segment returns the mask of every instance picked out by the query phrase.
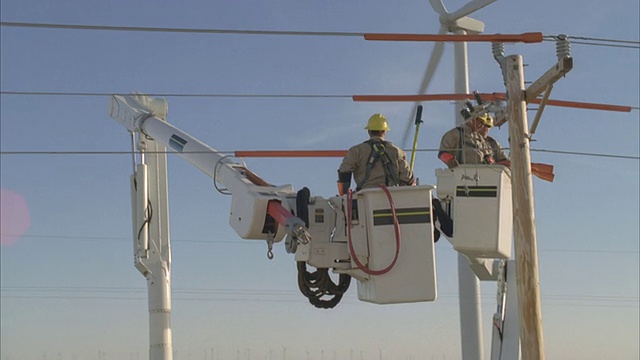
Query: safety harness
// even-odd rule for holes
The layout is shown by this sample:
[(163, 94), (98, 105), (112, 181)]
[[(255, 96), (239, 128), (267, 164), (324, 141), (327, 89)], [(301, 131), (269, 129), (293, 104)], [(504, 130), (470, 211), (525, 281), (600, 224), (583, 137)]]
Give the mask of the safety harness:
[[(458, 158), (463, 162), (461, 163), (466, 163), (466, 159), (462, 159), (463, 153), (463, 142), (467, 146), (474, 149), (479, 149), (483, 150), (478, 145), (473, 143), (469, 141), (464, 141), (464, 130), (463, 126), (457, 127), (460, 135), (459, 138), (458, 154)], [(494, 162), (493, 158), (490, 154), (486, 154), (483, 158), (482, 163), (487, 164), (493, 164)], [(496, 141), (492, 138), (488, 136), (486, 140), (487, 144), (493, 153), (494, 143), (491, 141)], [(497, 144), (494, 145), (497, 147)]]
[(364, 185), (368, 180), (370, 176), (372, 168), (373, 168), (379, 159), (381, 159), (385, 175), (385, 185), (390, 186), (399, 185), (399, 183), (396, 170), (391, 160), (385, 150), (386, 148), (387, 141), (370, 139), (366, 141), (372, 148), (365, 170), (365, 175), (361, 181), (357, 184), (356, 191), (361, 190)]

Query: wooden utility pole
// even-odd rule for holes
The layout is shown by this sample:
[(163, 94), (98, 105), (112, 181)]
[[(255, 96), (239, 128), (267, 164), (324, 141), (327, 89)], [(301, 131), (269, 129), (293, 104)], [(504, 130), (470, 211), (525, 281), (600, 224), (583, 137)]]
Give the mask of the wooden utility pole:
[(523, 360), (540, 360), (545, 359), (541, 318), (541, 309), (534, 204), (530, 152), (526, 106), (526, 95), (524, 85), (523, 58), (519, 55), (512, 55), (505, 58), (505, 74), (508, 100), (507, 107), (509, 118), (509, 127), (512, 182), (513, 216), (514, 239), (518, 303), (520, 318), (520, 335), (522, 356)]

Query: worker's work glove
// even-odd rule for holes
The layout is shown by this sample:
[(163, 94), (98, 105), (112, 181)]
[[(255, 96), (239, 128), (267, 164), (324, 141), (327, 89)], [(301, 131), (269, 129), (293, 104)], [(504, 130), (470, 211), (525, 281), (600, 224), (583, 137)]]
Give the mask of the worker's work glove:
[(460, 165), (457, 159), (455, 158), (451, 158), (446, 164), (449, 169), (451, 169), (457, 167), (459, 165)]
[(352, 173), (346, 173), (338, 172), (338, 179), (337, 183), (338, 191), (339, 195), (342, 196), (347, 193), (351, 185), (351, 181)]
[(488, 164), (495, 164), (495, 160), (494, 160), (493, 156), (489, 155), (485, 155), (484, 160), (485, 163)]
[(341, 196), (345, 195), (348, 191), (350, 187), (350, 183), (345, 183), (337, 181), (338, 194)]

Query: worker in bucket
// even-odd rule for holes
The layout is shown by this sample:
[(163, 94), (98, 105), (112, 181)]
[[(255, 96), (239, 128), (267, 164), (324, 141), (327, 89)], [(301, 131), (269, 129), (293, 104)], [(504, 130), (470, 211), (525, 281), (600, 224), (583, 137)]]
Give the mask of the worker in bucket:
[(498, 141), (494, 138), (489, 135), (489, 130), (494, 126), (494, 121), (492, 117), (488, 114), (484, 115), (488, 118), (487, 122), (488, 126), (484, 126), (479, 129), (479, 132), (484, 138), (487, 143), (490, 152), (489, 156), (485, 159), (487, 163), (492, 164), (500, 164), (509, 167), (510, 163), (508, 155), (504, 151), (502, 147)]
[(488, 113), (469, 118), (463, 125), (450, 130), (444, 134), (441, 140), (438, 157), (442, 161), (450, 168), (454, 168), (460, 164), (503, 164), (508, 166), (508, 158), (496, 140), (488, 136), (488, 132), (494, 123), (492, 118)]
[(368, 132), (369, 139), (350, 148), (343, 159), (338, 171), (338, 189), (340, 195), (346, 194), (351, 185), (352, 173), (356, 184), (356, 191), (380, 185), (391, 186), (398, 186), (415, 185), (415, 179), (404, 151), (399, 147), (385, 140), (386, 132), (390, 130), (387, 120), (382, 114), (374, 114), (369, 119), (365, 128)]

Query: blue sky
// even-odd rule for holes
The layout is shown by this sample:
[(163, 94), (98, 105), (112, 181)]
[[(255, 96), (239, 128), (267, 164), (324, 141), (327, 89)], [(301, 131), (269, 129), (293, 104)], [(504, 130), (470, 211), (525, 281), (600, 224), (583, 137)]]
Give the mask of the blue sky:
[[(1, 247), (1, 358), (8, 359), (62, 358), (69, 359), (127, 359), (148, 356), (146, 282), (132, 265), (129, 181), (131, 162), (130, 155), (60, 154), (56, 152), (128, 151), (131, 143), (126, 130), (109, 117), (109, 96), (36, 96), (0, 95), (0, 178), (3, 191), (3, 221), (21, 205), (11, 200), (15, 193), (28, 205), (30, 224), (23, 237)], [(277, 245), (274, 260), (266, 259), (264, 243), (241, 240), (227, 224), (230, 199), (215, 192), (210, 179), (178, 157), (169, 156), (170, 221), (173, 250), (173, 343), (179, 359), (218, 358), (281, 359), (285, 350), (288, 358), (346, 358), (427, 359), (459, 359), (460, 351), (456, 253), (445, 240), (436, 244), (439, 299), (432, 303), (381, 306), (358, 302), (354, 284), (335, 310), (317, 310), (297, 290), (294, 258)], [(358, 37), (312, 36), (264, 36), (61, 30), (0, 27), (1, 91), (107, 93), (308, 94), (337, 95), (374, 94), (412, 94), (417, 92), (433, 43), (368, 42)], [(555, 165), (556, 180), (552, 183), (534, 180), (545, 349), (548, 359), (639, 359), (639, 114), (547, 107), (536, 133), (532, 149), (629, 156), (624, 158), (534, 152), (531, 160)], [(335, 2), (263, 1), (80, 1), (2, 0), (1, 21), (91, 25), (224, 29), (352, 32), (437, 33), (438, 19), (426, 0), (395, 3), (380, 0)], [(344, 149), (366, 138), (363, 126), (370, 115), (380, 111), (390, 120), (389, 140), (399, 144), (411, 114), (412, 103), (356, 103), (347, 98), (219, 98), (169, 97), (169, 122), (219, 150)], [(473, 15), (486, 23), (485, 33), (517, 33), (530, 32), (637, 41), (640, 36), (637, 1), (539, 1), (534, 5), (500, 0)], [(640, 97), (639, 50), (573, 44), (574, 69), (555, 84), (552, 99), (638, 106)], [(333, 197), (339, 159), (246, 159), (249, 168), (270, 182), (310, 188), (313, 195)], [(501, 75), (488, 44), (469, 43), (470, 88), (485, 92), (504, 92)], [(420, 131), (420, 149), (436, 149), (443, 133), (453, 126), (454, 105), (449, 102), (424, 103), (424, 123)], [(554, 42), (507, 45), (506, 54), (522, 54), (528, 82), (536, 79), (556, 62)], [(453, 93), (453, 47), (449, 43), (428, 93)], [(488, 353), (492, 315), (495, 310), (495, 283), (482, 283), (485, 349)], [(442, 165), (431, 151), (416, 154), (416, 173), (422, 184), (435, 183), (434, 170)], [(507, 127), (491, 131), (502, 143), (506, 143)], [(455, 10), (465, 1), (444, 1), (448, 9)], [(14, 155), (17, 151), (52, 152), (48, 154)]]

